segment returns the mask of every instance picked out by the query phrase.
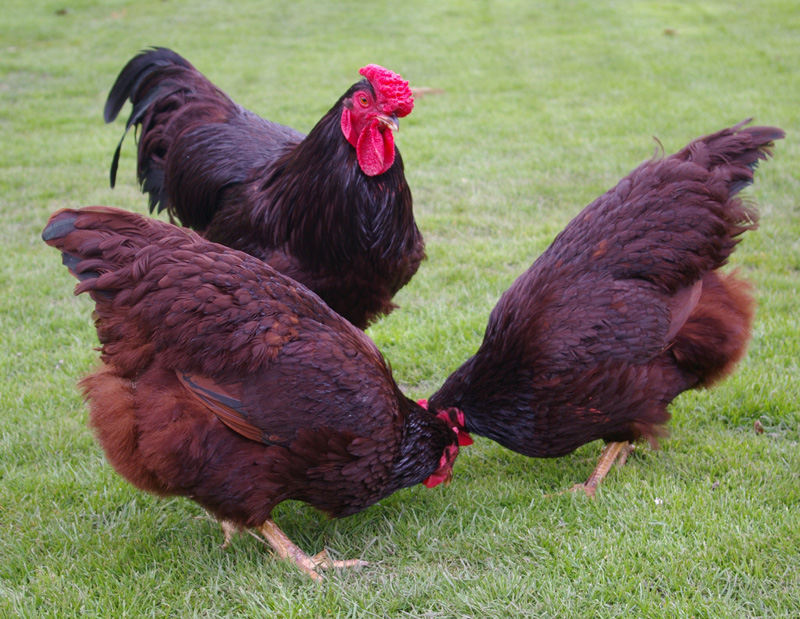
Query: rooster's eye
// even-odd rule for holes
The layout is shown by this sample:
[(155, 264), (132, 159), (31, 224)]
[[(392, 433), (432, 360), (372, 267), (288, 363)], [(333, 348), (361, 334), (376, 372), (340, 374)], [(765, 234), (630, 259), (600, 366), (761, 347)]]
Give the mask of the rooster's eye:
[(368, 104), (368, 98), (363, 94), (362, 94), (358, 96), (358, 101), (362, 106), (366, 107)]

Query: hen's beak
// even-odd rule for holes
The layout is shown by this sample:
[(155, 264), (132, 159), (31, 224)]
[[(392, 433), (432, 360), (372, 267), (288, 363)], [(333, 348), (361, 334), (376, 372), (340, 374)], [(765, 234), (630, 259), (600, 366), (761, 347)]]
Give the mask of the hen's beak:
[(378, 115), (376, 118), (379, 123), (385, 128), (395, 132), (399, 131), (399, 120), (395, 114), (390, 116), (386, 115)]
[(446, 474), (445, 478), (443, 481), (444, 486), (447, 487), (449, 486), (452, 480), (453, 476), (453, 471), (451, 468)]

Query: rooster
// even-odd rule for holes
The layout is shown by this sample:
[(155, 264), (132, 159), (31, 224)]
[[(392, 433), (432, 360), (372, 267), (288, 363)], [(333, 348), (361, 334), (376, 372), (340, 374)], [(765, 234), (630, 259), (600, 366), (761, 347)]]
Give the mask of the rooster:
[(711, 386), (731, 372), (745, 353), (755, 309), (749, 285), (738, 274), (721, 272), (744, 232), (757, 227), (757, 213), (736, 195), (753, 181), (753, 170), (784, 132), (774, 127), (743, 128), (748, 121), (694, 141), (674, 155), (645, 162), (573, 219), (538, 260), (503, 294), (490, 316), (483, 341), (476, 354), (455, 371), (429, 400), (433, 410), (462, 411), (467, 431), (491, 438), (511, 450), (533, 457), (559, 457), (599, 438), (607, 443), (596, 469), (585, 483), (574, 486), (592, 496), (617, 457), (626, 458), (631, 443), (645, 437), (655, 446), (669, 417), (667, 406), (684, 390)]
[(423, 482), (430, 487), (449, 481), (460, 442), (467, 444), (458, 415), (431, 413), (401, 394), (383, 357), (368, 336), (328, 308), (315, 294), (252, 256), (209, 242), (192, 232), (166, 223), (105, 206), (55, 212), (42, 234), (45, 241), (62, 252), (64, 263), (79, 281), (75, 294), (87, 292), (95, 302), (95, 318), (103, 365), (79, 383), (90, 405), (90, 423), (112, 466), (135, 487), (159, 495), (183, 495), (195, 500), (222, 521), (227, 544), (234, 529), (256, 526), (279, 556), (293, 560), (312, 577), (319, 578), (316, 568), (359, 566), (360, 560), (332, 561), (323, 554), (311, 558), (287, 538), (270, 517), (274, 507), (287, 499), (301, 500), (337, 518), (356, 513), (395, 491)]
[(398, 75), (373, 63), (359, 70), (364, 79), (351, 86), (306, 136), (291, 128), (264, 119), (238, 105), (178, 54), (166, 48), (155, 48), (133, 57), (120, 73), (109, 94), (103, 117), (111, 123), (129, 98), (133, 108), (111, 164), (111, 187), (115, 182), (122, 142), (131, 126), (139, 128), (138, 177), (143, 191), (149, 194), (150, 211), (167, 209), (170, 215), (208, 239), (251, 254), (315, 291), (329, 306), (363, 330), (377, 317), (395, 309), (392, 298), (412, 278), (425, 256), (423, 239), (414, 220), (411, 192), (406, 181), (401, 156), (394, 144), (394, 131), (399, 129), (398, 119), (412, 113), (413, 99), (408, 83)]

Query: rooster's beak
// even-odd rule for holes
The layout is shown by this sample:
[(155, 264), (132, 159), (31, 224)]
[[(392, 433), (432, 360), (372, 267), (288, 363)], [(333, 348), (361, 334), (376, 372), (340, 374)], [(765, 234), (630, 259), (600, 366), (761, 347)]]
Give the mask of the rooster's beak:
[(389, 116), (385, 115), (378, 115), (376, 118), (378, 122), (386, 128), (390, 130), (395, 132), (399, 131), (399, 121), (396, 115), (392, 114), (394, 115)]

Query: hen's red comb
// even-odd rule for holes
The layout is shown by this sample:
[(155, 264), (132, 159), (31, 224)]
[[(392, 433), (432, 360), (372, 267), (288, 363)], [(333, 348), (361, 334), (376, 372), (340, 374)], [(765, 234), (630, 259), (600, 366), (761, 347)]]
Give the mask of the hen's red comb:
[(376, 64), (370, 64), (360, 69), (359, 74), (367, 78), (384, 104), (384, 112), (388, 114), (394, 113), (397, 117), (403, 117), (411, 113), (414, 103), (413, 97), (407, 81), (402, 79), (400, 75)]

